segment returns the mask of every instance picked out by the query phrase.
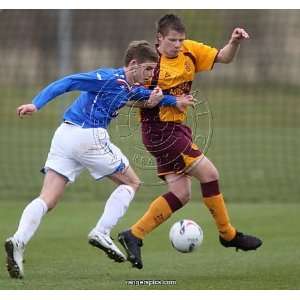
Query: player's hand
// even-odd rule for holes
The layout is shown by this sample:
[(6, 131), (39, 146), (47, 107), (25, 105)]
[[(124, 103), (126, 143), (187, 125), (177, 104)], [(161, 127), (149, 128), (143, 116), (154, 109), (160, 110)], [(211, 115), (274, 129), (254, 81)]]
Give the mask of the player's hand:
[(193, 97), (192, 95), (181, 95), (176, 97), (176, 106), (180, 112), (185, 112), (187, 107), (190, 106), (195, 107), (195, 103), (196, 101)]
[(156, 86), (151, 93), (150, 97), (149, 98), (146, 102), (146, 107), (148, 108), (152, 108), (159, 104), (161, 100), (162, 100), (164, 96), (162, 91), (160, 87)]
[(17, 115), (21, 118), (26, 115), (33, 115), (31, 114), (37, 111), (37, 110), (36, 106), (33, 104), (26, 104), (19, 106), (17, 109)]
[(240, 41), (247, 39), (251, 38), (250, 37), (248, 33), (242, 28), (235, 28), (232, 33), (231, 37), (230, 42), (233, 43), (237, 44), (241, 42)]

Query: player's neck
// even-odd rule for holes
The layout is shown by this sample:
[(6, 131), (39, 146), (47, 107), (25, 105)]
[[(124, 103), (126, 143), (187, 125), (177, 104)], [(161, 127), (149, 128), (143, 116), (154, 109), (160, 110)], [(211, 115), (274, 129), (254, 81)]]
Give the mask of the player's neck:
[(163, 48), (159, 46), (158, 45), (157, 50), (160, 54), (160, 55), (165, 57), (169, 59), (173, 59), (177, 57), (178, 57), (178, 55), (172, 56), (162, 49)]

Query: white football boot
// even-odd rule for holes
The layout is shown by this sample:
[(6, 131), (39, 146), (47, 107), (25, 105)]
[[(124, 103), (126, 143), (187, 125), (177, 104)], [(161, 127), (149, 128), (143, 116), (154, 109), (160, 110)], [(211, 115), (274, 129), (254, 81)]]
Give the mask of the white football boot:
[(119, 249), (114, 243), (109, 235), (93, 230), (89, 233), (88, 238), (89, 245), (90, 244), (98, 248), (105, 252), (109, 258), (117, 262), (124, 262), (126, 259), (126, 257)]
[(7, 264), (6, 266), (8, 271), (11, 278), (21, 279), (24, 277), (23, 260), (23, 255), (25, 248), (24, 244), (17, 241), (14, 237), (11, 237), (6, 240), (4, 245), (7, 256), (6, 259)]

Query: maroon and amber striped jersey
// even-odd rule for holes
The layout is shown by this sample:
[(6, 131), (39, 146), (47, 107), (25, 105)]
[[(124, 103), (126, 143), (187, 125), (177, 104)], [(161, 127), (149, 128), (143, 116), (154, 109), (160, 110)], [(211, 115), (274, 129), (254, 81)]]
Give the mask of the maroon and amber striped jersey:
[[(158, 85), (163, 91), (176, 96), (189, 93), (191, 89), (192, 82), (195, 76), (195, 73), (212, 69), (218, 50), (214, 48), (201, 43), (190, 40), (185, 40), (183, 43), (182, 48), (177, 57), (173, 58), (168, 58), (163, 55), (160, 56), (160, 60), (156, 71), (152, 81), (152, 86)], [(152, 121), (175, 122), (181, 122), (185, 120), (186, 116), (186, 112), (184, 113), (181, 112), (175, 107), (164, 106), (166, 107), (156, 107), (152, 109), (141, 109), (141, 118), (142, 122)]]

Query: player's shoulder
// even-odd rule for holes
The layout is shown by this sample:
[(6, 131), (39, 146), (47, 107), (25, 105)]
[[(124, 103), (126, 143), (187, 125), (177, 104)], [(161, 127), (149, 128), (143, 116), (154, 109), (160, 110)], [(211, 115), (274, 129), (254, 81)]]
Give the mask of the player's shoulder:
[(125, 77), (124, 69), (122, 68), (101, 68), (95, 71), (98, 75), (97, 76), (101, 77), (102, 80), (114, 79), (118, 79), (119, 78), (124, 79)]
[(198, 47), (200, 47), (204, 45), (203, 43), (199, 41), (189, 40), (188, 39), (183, 41), (182, 48), (183, 52), (186, 52), (191, 51)]
[(182, 47), (183, 54), (188, 55), (188, 56), (192, 55), (195, 57), (203, 57), (209, 55), (215, 56), (218, 51), (217, 49), (211, 46), (198, 41), (190, 40), (185, 40), (183, 43), (183, 49)]

